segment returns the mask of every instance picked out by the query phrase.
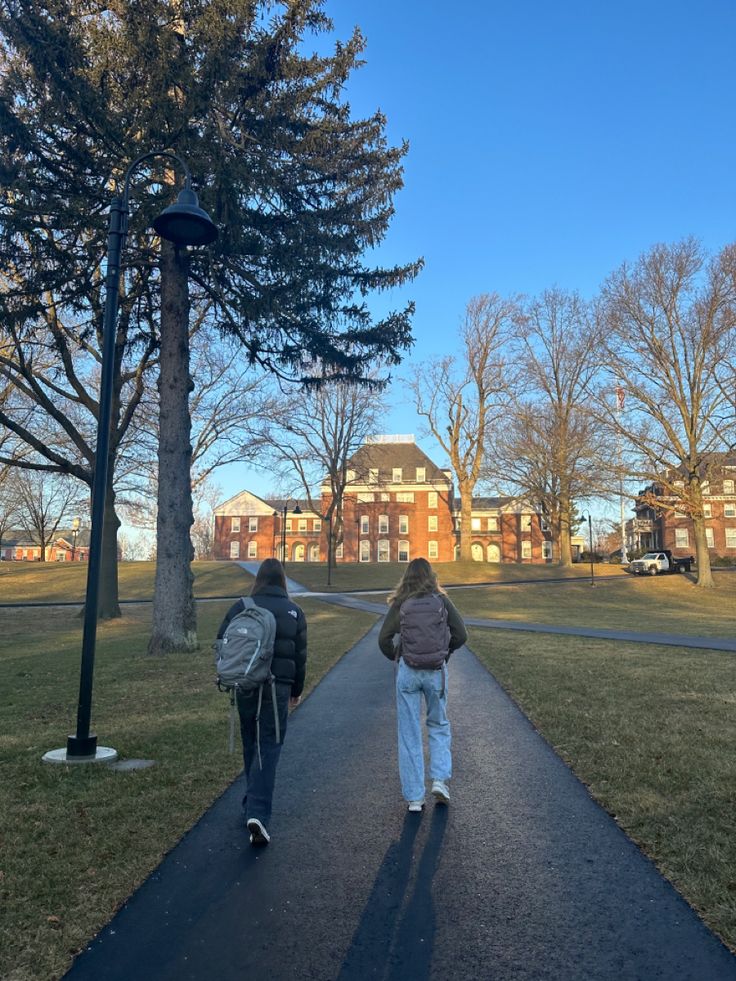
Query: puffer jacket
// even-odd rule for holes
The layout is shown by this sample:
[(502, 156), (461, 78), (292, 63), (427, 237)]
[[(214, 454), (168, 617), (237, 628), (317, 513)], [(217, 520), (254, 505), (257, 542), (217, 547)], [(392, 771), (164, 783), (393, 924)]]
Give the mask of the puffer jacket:
[[(290, 684), (292, 697), (301, 696), (304, 687), (307, 653), (307, 625), (305, 616), (301, 608), (291, 600), (285, 590), (278, 586), (267, 586), (250, 597), (257, 605), (270, 611), (276, 620), (276, 632), (272, 670), (277, 682)], [(230, 621), (245, 608), (241, 598), (227, 612), (218, 631), (217, 638), (221, 639)]]

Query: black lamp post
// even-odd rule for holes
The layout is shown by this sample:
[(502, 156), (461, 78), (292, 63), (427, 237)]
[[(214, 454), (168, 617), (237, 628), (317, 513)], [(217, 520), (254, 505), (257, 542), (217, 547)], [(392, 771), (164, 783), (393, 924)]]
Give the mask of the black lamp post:
[(77, 538), (78, 538), (80, 523), (80, 518), (75, 518), (72, 523), (72, 527), (71, 531), (72, 537), (72, 563), (75, 559)]
[(88, 571), (85, 601), (80, 682), (76, 735), (68, 737), (66, 750), (54, 750), (44, 756), (44, 760), (51, 762), (79, 762), (108, 761), (116, 758), (117, 752), (106, 747), (97, 748), (97, 736), (90, 732), (91, 704), (94, 667), (105, 500), (108, 471), (108, 463), (114, 372), (115, 335), (121, 271), (120, 263), (128, 229), (130, 182), (133, 172), (144, 161), (158, 156), (179, 163), (185, 175), (185, 186), (178, 196), (177, 202), (164, 210), (153, 222), (154, 230), (163, 238), (179, 246), (198, 246), (212, 243), (218, 235), (217, 227), (199, 206), (197, 196), (191, 188), (191, 176), (188, 164), (172, 151), (153, 151), (142, 155), (132, 162), (124, 176), (122, 196), (115, 195), (111, 201), (108, 234), (108, 251), (105, 287), (106, 293), (103, 327), (102, 368), (92, 500)]
[[(288, 506), (292, 499), (288, 499), (284, 504), (282, 509), (281, 524), (281, 560), (284, 567), (286, 566), (286, 521)], [(295, 506), (291, 512), (295, 515), (300, 515), (302, 512), (297, 502), (294, 501)]]
[[(590, 558), (591, 580), (590, 585), (594, 587), (594, 566), (593, 547), (592, 526), (592, 522), (590, 512), (588, 512), (587, 517), (589, 536), (589, 550)], [(584, 519), (587, 516), (583, 515)]]

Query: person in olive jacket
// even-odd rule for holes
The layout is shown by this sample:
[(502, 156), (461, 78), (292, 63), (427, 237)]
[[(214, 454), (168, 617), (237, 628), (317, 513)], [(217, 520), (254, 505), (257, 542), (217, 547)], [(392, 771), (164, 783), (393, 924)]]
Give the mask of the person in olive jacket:
[[(447, 663), (452, 652), (463, 645), (467, 639), (466, 628), (459, 613), (438, 583), (436, 574), (427, 559), (417, 558), (409, 563), (401, 580), (388, 599), (389, 609), (379, 633), (378, 646), (387, 659), (397, 661), (396, 684), (399, 771), (402, 793), (411, 812), (421, 812), (425, 801), (425, 776), (421, 720), (422, 702), (426, 703), (426, 718), (430, 763), (431, 794), (439, 804), (448, 804), (450, 799), (449, 782), (452, 774), (451, 731), (447, 713)], [(409, 598), (438, 596), (446, 609), (449, 640), (444, 660), (440, 667), (425, 669), (411, 668), (402, 655), (401, 635), (402, 631), (401, 607)]]
[[(246, 790), (243, 807), (251, 844), (266, 845), (271, 840), (267, 828), (270, 821), (277, 766), (287, 726), (289, 708), (299, 705), (304, 685), (307, 655), (307, 623), (302, 609), (289, 598), (283, 566), (279, 560), (270, 557), (261, 563), (250, 596), (257, 605), (270, 611), (277, 622), (272, 669), (274, 677), (281, 741), (277, 741), (272, 697), (263, 697), (260, 712), (260, 731), (257, 737), (256, 718), (258, 703), (258, 691), (236, 691), (242, 741)], [(242, 600), (238, 600), (226, 613), (217, 635), (221, 639), (230, 621), (244, 609)]]

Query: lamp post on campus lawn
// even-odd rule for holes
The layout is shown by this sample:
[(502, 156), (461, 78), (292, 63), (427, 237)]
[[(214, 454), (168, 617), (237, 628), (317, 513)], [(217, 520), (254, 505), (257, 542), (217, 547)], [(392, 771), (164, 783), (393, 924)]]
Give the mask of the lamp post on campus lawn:
[[(284, 568), (286, 564), (286, 519), (289, 505), (293, 499), (289, 499), (284, 502), (281, 514), (281, 561)], [(302, 512), (298, 504), (298, 502), (294, 501), (294, 507), (292, 511), (293, 515), (300, 515)]]
[(103, 335), (102, 362), (97, 437), (92, 496), (91, 523), (85, 604), (76, 735), (68, 737), (66, 749), (49, 751), (43, 758), (46, 762), (80, 762), (111, 761), (117, 757), (116, 751), (107, 747), (97, 747), (97, 736), (90, 732), (91, 704), (98, 611), (98, 604), (105, 501), (108, 471), (109, 435), (111, 420), (114, 373), (115, 335), (121, 272), (120, 263), (128, 229), (130, 182), (133, 172), (144, 161), (158, 156), (180, 164), (185, 176), (185, 185), (174, 204), (165, 209), (152, 223), (159, 236), (178, 246), (196, 246), (210, 244), (217, 238), (218, 230), (208, 215), (199, 206), (197, 197), (191, 186), (191, 174), (185, 161), (172, 151), (153, 151), (139, 156), (128, 168), (123, 179), (123, 194), (112, 198), (110, 207)]
[(73, 519), (71, 532), (72, 536), (72, 563), (75, 559), (76, 547), (80, 524), (80, 520), (78, 517)]
[(591, 580), (590, 585), (594, 587), (594, 567), (593, 548), (592, 525), (592, 521), (590, 511), (587, 515), (583, 515), (583, 518), (587, 520), (588, 524), (589, 538), (589, 550), (590, 558)]

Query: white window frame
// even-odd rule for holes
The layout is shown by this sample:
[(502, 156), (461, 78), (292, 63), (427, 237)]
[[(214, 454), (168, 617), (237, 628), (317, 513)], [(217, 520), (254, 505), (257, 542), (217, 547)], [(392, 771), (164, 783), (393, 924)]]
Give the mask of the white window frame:
[(428, 515), (428, 532), (438, 532), (438, 515)]
[(240, 524), (241, 520), (239, 516), (233, 516), (230, 520), (230, 533), (240, 533)]
[(291, 518), (287, 518), (285, 524), (285, 530), (287, 533), (292, 531), (292, 520)]
[(712, 506), (710, 502), (703, 504), (703, 514), (704, 518), (712, 518)]
[(396, 499), (397, 503), (414, 503), (415, 497), (413, 492), (396, 492)]
[(248, 520), (248, 533), (257, 533), (258, 529), (258, 516), (250, 516)]
[(298, 518), (298, 532), (307, 532), (307, 518)]
[(386, 514), (380, 514), (378, 517), (378, 535), (385, 535), (389, 534), (389, 516)]
[(368, 515), (360, 515), (360, 535), (366, 535), (370, 534), (370, 519)]
[(403, 468), (392, 468), (392, 483), (402, 483)]
[(522, 515), (522, 519), (521, 523), (522, 531), (532, 531), (532, 515), (528, 515), (524, 514), (526, 515)]
[(734, 481), (729, 479), (723, 480), (723, 495), (730, 495), (734, 494)]
[(471, 517), (471, 531), (481, 531), (481, 517)]
[(701, 482), (701, 494), (706, 495), (710, 495), (711, 491), (710, 488), (710, 484), (708, 480)]
[(252, 540), (248, 542), (247, 555), (249, 559), (253, 559), (257, 558), (258, 546), (257, 541)]
[(521, 544), (521, 556), (522, 560), (532, 558), (532, 544), (530, 540), (524, 540)]
[(416, 467), (416, 483), (426, 483), (426, 467)]
[(240, 555), (240, 543), (237, 539), (230, 542), (230, 559), (239, 559)]
[(549, 540), (544, 540), (542, 543), (542, 557), (545, 561), (547, 560), (551, 560), (553, 556), (553, 543)]
[(374, 484), (379, 482), (379, 472), (378, 468), (369, 468), (368, 475), (368, 484)]
[(344, 545), (341, 541), (335, 548), (335, 559), (342, 559), (344, 555)]
[(370, 542), (367, 538), (360, 541), (359, 552), (359, 561), (362, 563), (366, 562), (370, 562)]
[(736, 528), (730, 527), (725, 529), (725, 538), (726, 548), (731, 548), (736, 549)]
[(689, 533), (687, 528), (675, 528), (675, 548), (689, 548)]
[(434, 540), (430, 540), (428, 543), (428, 559), (437, 559), (439, 552), (438, 545), (438, 541)]
[(407, 515), (399, 515), (399, 535), (408, 535), (409, 531), (409, 519)]
[(487, 520), (487, 531), (498, 531), (498, 517), (489, 517)]
[(406, 540), (400, 540), (398, 543), (398, 562), (410, 562), (410, 543)]
[(321, 519), (318, 518), (313, 520), (313, 530), (316, 532), (321, 531)]
[(705, 531), (706, 535), (706, 541), (708, 549), (715, 549), (714, 536), (714, 529), (711, 527), (706, 527)]
[(379, 539), (377, 543), (377, 560), (379, 563), (384, 562), (390, 562), (390, 541), (387, 539)]
[(736, 517), (736, 503), (732, 502), (724, 502), (724, 517)]
[(436, 509), (438, 506), (438, 492), (434, 491), (428, 493), (428, 509)]

